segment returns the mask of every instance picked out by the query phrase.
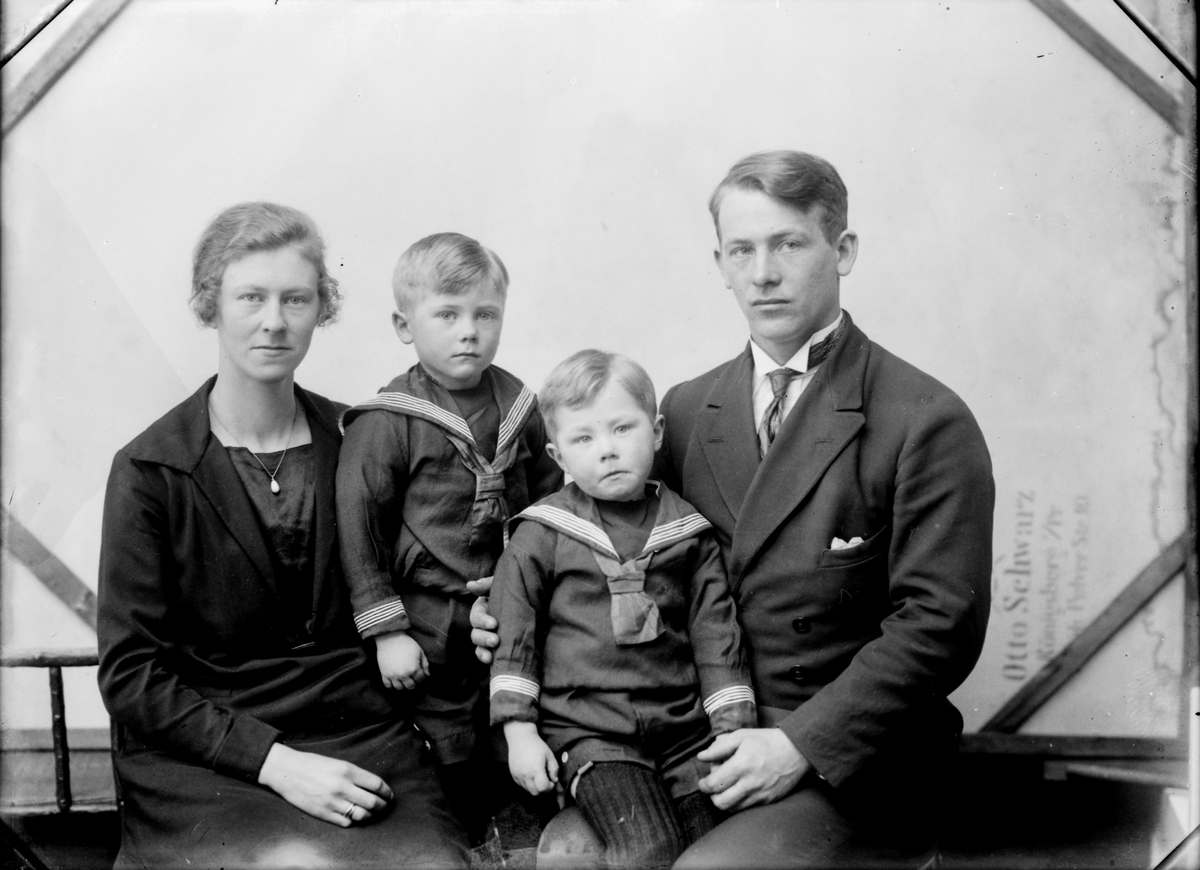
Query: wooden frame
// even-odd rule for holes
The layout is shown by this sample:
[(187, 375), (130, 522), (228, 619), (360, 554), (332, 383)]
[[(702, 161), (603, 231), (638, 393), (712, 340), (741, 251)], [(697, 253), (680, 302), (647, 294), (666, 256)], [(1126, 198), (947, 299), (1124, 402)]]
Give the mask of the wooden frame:
[(1062, 0), (1029, 0), (1032, 4), (1045, 14), (1069, 36), (1098, 60), (1114, 75), (1133, 91), (1168, 123), (1176, 133), (1181, 135), (1185, 132), (1182, 119), (1181, 103), (1172, 93), (1156, 81)]
[[(1196, 367), (1189, 366), (1186, 416), (1188, 468), (1185, 489), (1187, 516), (1185, 531), (1144, 568), (1085, 629), (1018, 690), (982, 728), (979, 733), (963, 735), (963, 749), (972, 752), (1068, 757), (1147, 758), (1188, 758), (1188, 733), (1191, 726), (1190, 689), (1200, 684), (1200, 590), (1196, 547), (1198, 514), (1196, 466), (1199, 459), (1197, 434), (1199, 417)], [(1183, 655), (1185, 664), (1180, 691), (1180, 709), (1176, 738), (1167, 739), (1094, 737), (1083, 735), (1026, 735), (1014, 733), (1170, 581), (1182, 571), (1184, 575)], [(1182, 102), (1146, 73), (1062, 0), (1029, 0), (1160, 115), (1176, 133), (1185, 137), (1193, 168), (1196, 164), (1196, 107), (1194, 90)], [(1196, 217), (1194, 209), (1187, 209), (1185, 219), (1186, 342), (1193, 353), (1200, 347), (1197, 328)], [(1172, 51), (1167, 50), (1165, 41), (1119, 0), (1113, 0), (1195, 86), (1195, 72)], [(1183, 201), (1195, 203), (1195, 178), (1184, 173), (1189, 182)]]
[(6, 135), (37, 103), (92, 42), (125, 7), (131, 0), (96, 0), (47, 51), (4, 97), (3, 114), (0, 124), (0, 135)]
[(24, 526), (18, 519), (5, 509), (0, 506), (0, 528), (3, 534), (3, 545), (15, 558), (29, 569), (45, 586), (94, 631), (97, 624), (97, 605), (95, 593)]
[(1172, 579), (1186, 566), (1187, 534), (1179, 537), (1144, 568), (1085, 629), (1016, 692), (982, 727), (982, 731), (1014, 733), (1081, 668)]

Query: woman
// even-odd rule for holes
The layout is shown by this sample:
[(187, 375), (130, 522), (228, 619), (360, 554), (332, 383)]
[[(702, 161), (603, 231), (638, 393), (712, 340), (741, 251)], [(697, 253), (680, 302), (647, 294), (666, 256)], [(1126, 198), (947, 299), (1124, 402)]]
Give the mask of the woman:
[(325, 267), (323, 241), (309, 217), (291, 208), (249, 202), (227, 209), (208, 226), (195, 251), (191, 305), (202, 324), (216, 327), (219, 349), (218, 375), (116, 454), (105, 500), (99, 591), (100, 686), (106, 705), (123, 732), (116, 759), (124, 804), (120, 866), (466, 866), (465, 836), (448, 812), (420, 736), (380, 684), (354, 629), (336, 547), (333, 488), (340, 436), (336, 420), (343, 407), (293, 385), (315, 328), (335, 318), (341, 295)]

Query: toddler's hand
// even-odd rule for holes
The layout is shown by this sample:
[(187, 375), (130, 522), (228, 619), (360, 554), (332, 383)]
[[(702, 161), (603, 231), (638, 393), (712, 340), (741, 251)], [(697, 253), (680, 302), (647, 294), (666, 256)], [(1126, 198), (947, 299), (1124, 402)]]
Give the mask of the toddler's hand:
[(376, 648), (378, 665), (384, 685), (395, 690), (405, 689), (412, 690), (429, 675), (429, 667), (427, 658), (417, 642), (404, 631), (397, 631), (376, 637)]
[(514, 781), (534, 796), (552, 790), (557, 783), (559, 766), (552, 751), (537, 733), (535, 723), (525, 722), (507, 722), (503, 728), (508, 745), (508, 757), (510, 772)]

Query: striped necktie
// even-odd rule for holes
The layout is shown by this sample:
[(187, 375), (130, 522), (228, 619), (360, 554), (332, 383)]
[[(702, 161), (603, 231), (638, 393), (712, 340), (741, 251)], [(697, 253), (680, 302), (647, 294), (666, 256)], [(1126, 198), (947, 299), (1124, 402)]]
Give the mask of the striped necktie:
[[(785, 367), (773, 371), (768, 374), (774, 398), (764, 414), (758, 432), (760, 451), (760, 457), (764, 457), (773, 442), (783, 418), (783, 404), (790, 381), (803, 373)], [(810, 371), (823, 362), (831, 353), (846, 329), (846, 324), (844, 318), (839, 327), (816, 344), (811, 346), (809, 352), (808, 367)]]
[(764, 458), (775, 438), (783, 418), (783, 404), (790, 381), (801, 373), (785, 367), (771, 371), (768, 375), (774, 397), (764, 414), (758, 432), (760, 454)]

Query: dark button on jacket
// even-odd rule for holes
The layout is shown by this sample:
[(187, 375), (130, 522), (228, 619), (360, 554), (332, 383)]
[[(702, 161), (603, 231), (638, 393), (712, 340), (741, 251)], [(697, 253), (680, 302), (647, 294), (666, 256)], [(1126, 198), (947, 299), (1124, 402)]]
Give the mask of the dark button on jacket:
[(811, 630), (811, 624), (809, 620), (805, 618), (797, 618), (793, 620), (792, 625), (795, 631), (800, 634), (808, 634)]
[(807, 673), (805, 669), (799, 666), (793, 666), (789, 672), (791, 678), (798, 683), (804, 683), (807, 678)]

